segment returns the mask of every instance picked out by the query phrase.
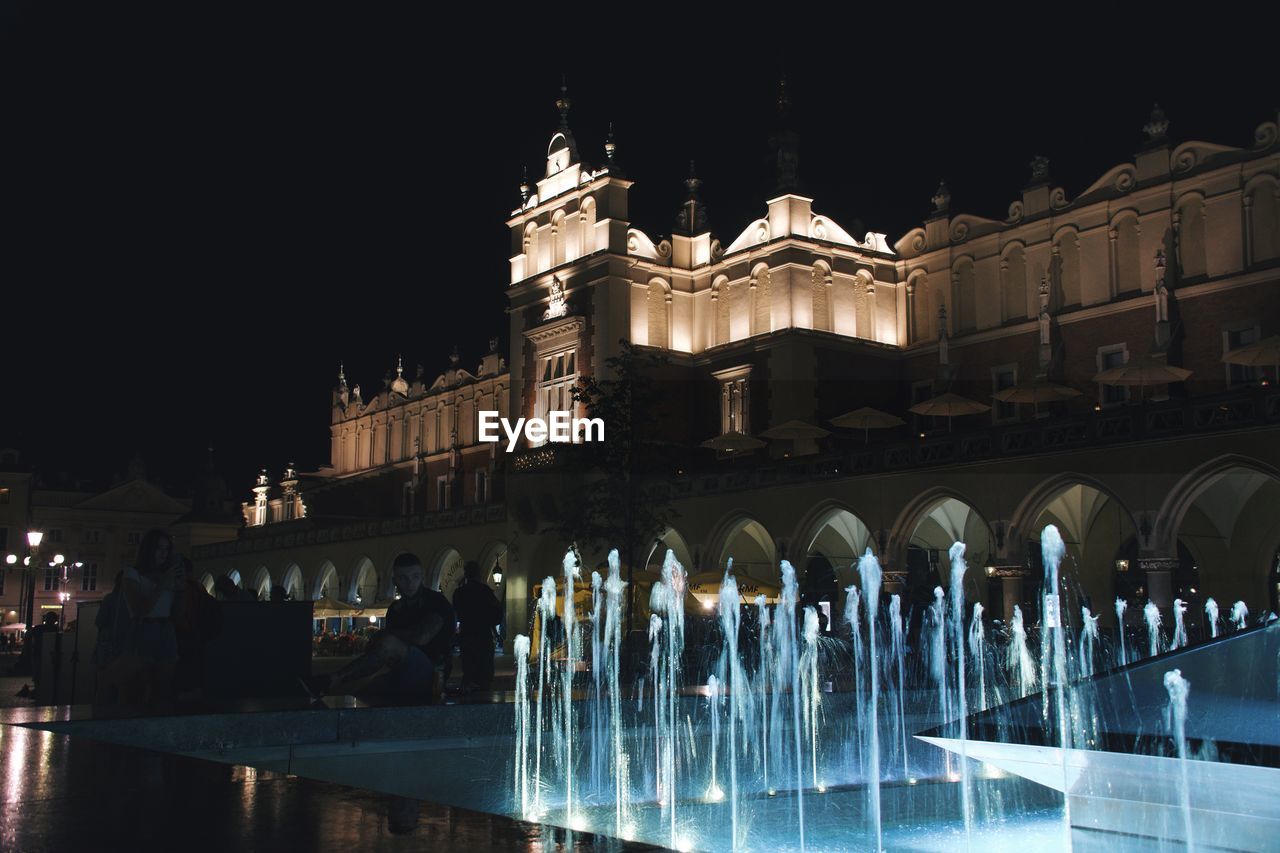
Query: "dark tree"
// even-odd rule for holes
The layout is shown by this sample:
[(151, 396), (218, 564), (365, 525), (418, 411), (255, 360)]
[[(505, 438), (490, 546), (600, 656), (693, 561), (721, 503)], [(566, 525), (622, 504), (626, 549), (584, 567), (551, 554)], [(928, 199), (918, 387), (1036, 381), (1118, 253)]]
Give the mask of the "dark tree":
[(619, 550), (628, 583), (626, 630), (630, 635), (635, 592), (634, 567), (643, 547), (663, 532), (673, 515), (669, 487), (651, 474), (664, 470), (670, 463), (659, 430), (663, 397), (656, 375), (669, 361), (663, 353), (646, 352), (624, 339), (619, 354), (606, 360), (605, 376), (584, 376), (572, 390), (574, 402), (583, 404), (588, 418), (601, 418), (605, 426), (603, 442), (588, 442), (578, 447), (585, 484), (569, 507), (563, 531), (568, 538)]

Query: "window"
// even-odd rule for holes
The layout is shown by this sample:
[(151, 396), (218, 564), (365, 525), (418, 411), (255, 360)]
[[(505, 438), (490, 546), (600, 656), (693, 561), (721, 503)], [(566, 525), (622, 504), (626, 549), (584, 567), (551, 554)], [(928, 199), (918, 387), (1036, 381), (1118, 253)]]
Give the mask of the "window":
[(568, 349), (541, 358), (535, 416), (547, 420), (553, 411), (573, 411), (573, 405), (571, 389), (576, 381), (576, 349)]
[(82, 574), (81, 587), (82, 591), (89, 592), (96, 591), (98, 578), (98, 564), (95, 562), (86, 562), (82, 568)]
[(58, 590), (58, 578), (59, 572), (56, 567), (46, 567), (44, 571), (44, 579), (43, 588), (46, 592)]
[(7, 550), (8, 534), (8, 527), (0, 527), (0, 552)]
[[(1255, 343), (1259, 340), (1258, 328), (1255, 326), (1246, 328), (1224, 332), (1224, 353)], [(1254, 367), (1235, 364), (1227, 364), (1227, 379), (1229, 386), (1253, 384), (1258, 378), (1258, 369)]]
[(483, 471), (475, 471), (475, 503), (482, 504), (487, 501), (487, 472)]
[(720, 382), (721, 397), (721, 434), (732, 432), (750, 434), (750, 365), (714, 372), (713, 375)]
[(83, 542), (90, 544), (99, 544), (102, 540), (102, 531), (97, 529), (89, 529), (84, 531), (83, 536)]
[[(991, 368), (993, 393), (1012, 387), (1017, 384), (1017, 365), (1003, 365)], [(1017, 403), (1009, 402), (994, 401), (994, 405), (992, 410), (993, 422), (997, 423), (1010, 421), (1017, 418)]]
[[(1099, 372), (1124, 365), (1127, 361), (1127, 344), (1118, 344), (1105, 347), (1100, 347), (1097, 352), (1097, 364)], [(1099, 400), (1104, 407), (1112, 407), (1126, 403), (1129, 398), (1129, 389), (1123, 386), (1100, 384)]]
[(437, 490), (437, 510), (444, 510), (449, 508), (449, 485), (447, 475), (439, 475), (436, 480)]
[(48, 536), (51, 543), (63, 543), (63, 529), (55, 529), (48, 530)]
[(11, 495), (10, 489), (7, 487), (0, 487), (0, 505), (7, 505), (10, 503)]

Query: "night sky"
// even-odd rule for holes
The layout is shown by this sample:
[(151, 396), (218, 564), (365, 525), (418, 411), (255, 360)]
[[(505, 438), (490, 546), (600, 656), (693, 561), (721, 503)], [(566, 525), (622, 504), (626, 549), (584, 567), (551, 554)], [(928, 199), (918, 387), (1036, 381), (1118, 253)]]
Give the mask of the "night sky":
[(1169, 33), (1082, 17), (1069, 27), (1018, 20), (1026, 32), (1003, 32), (990, 20), (972, 35), (947, 22), (862, 18), (768, 23), (749, 37), (683, 18), (644, 32), (581, 17), (549, 29), (538, 12), (504, 33), (484, 29), (510, 13), (476, 5), (479, 19), (393, 18), (355, 3), (330, 11), (247, 8), (206, 14), (176, 3), (143, 12), (42, 6), (23, 0), (0, 5), (4, 144), (3, 352), (0, 445), (18, 446), (43, 468), (109, 482), (137, 452), (166, 486), (180, 492), (203, 466), (210, 445), (236, 497), (246, 495), (255, 469), (327, 462), (330, 395), (340, 360), (370, 398), (398, 355), (436, 376), (456, 343), (471, 370), (495, 333), (506, 348), (507, 216), (516, 203), (522, 165), (539, 178), (563, 73), (573, 102), (571, 125), (585, 160), (598, 164), (610, 120), (630, 179), (632, 222), (655, 237), (670, 233), (690, 159), (696, 160), (714, 232), (726, 243), (762, 211), (773, 181), (767, 146), (778, 79), (785, 70), (800, 138), (800, 178), (815, 207), (853, 232), (886, 231), (891, 242), (922, 221), (941, 176), (953, 192), (952, 210), (1002, 219), (1025, 183), (1033, 154), (1050, 156), (1052, 179), (1072, 196), (1136, 150), (1153, 101), (1166, 107), (1174, 143), (1194, 138), (1245, 147), (1280, 103), (1273, 60), (1250, 60), (1229, 23), (1181, 25)]

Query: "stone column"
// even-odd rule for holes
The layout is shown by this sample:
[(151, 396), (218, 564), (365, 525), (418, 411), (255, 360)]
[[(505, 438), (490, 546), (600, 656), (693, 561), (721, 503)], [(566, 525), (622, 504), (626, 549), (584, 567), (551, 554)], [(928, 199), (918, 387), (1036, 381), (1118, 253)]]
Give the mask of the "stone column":
[(1172, 575), (1179, 565), (1177, 557), (1144, 557), (1138, 559), (1138, 569), (1146, 573), (1147, 598), (1163, 611), (1171, 608), (1173, 603), (1172, 584)]

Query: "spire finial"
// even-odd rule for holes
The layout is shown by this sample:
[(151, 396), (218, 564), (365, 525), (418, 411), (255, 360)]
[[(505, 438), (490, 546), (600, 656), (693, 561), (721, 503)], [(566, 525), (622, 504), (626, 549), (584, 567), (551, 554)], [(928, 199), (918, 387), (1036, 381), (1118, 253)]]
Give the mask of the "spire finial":
[(1166, 138), (1169, 122), (1164, 112), (1158, 103), (1153, 105), (1148, 122), (1142, 129), (1147, 135), (1149, 143), (1160, 142)]
[(612, 166), (616, 152), (616, 145), (613, 128), (613, 123), (610, 122), (607, 136), (604, 148), (609, 165)]
[(567, 94), (567, 86), (565, 77), (562, 73), (562, 80), (560, 88), (561, 95), (556, 101), (556, 106), (560, 113), (560, 128), (568, 129), (568, 115), (571, 105), (571, 101)]
[(944, 213), (948, 211), (951, 198), (951, 194), (945, 180), (940, 180), (938, 187), (932, 199), (935, 209), (935, 213)]
[(779, 77), (779, 86), (777, 100), (777, 109), (780, 117), (785, 118), (789, 117), (791, 103), (787, 87), (787, 81), (785, 72)]
[(398, 356), (397, 369), (396, 367), (397, 378), (402, 377), (403, 373), (403, 359), (402, 355)]
[(1046, 183), (1049, 179), (1049, 158), (1042, 155), (1036, 155), (1029, 164), (1031, 169), (1030, 184), (1034, 185), (1042, 183)]
[(689, 162), (689, 175), (685, 182), (686, 187), (688, 191), (689, 198), (693, 199), (697, 198), (698, 192), (702, 182), (696, 175), (695, 161), (692, 158)]
[(530, 195), (531, 189), (527, 176), (527, 166), (522, 169), (522, 175), (521, 182), (519, 186), (519, 191), (521, 196), (522, 202), (527, 202)]
[(344, 367), (344, 363), (340, 362), (340, 365), (338, 377), (339, 386), (344, 387), (346, 386), (346, 381)]
[(449, 358), (452, 367), (456, 368), (460, 360), (460, 355), (458, 346), (455, 344)]

